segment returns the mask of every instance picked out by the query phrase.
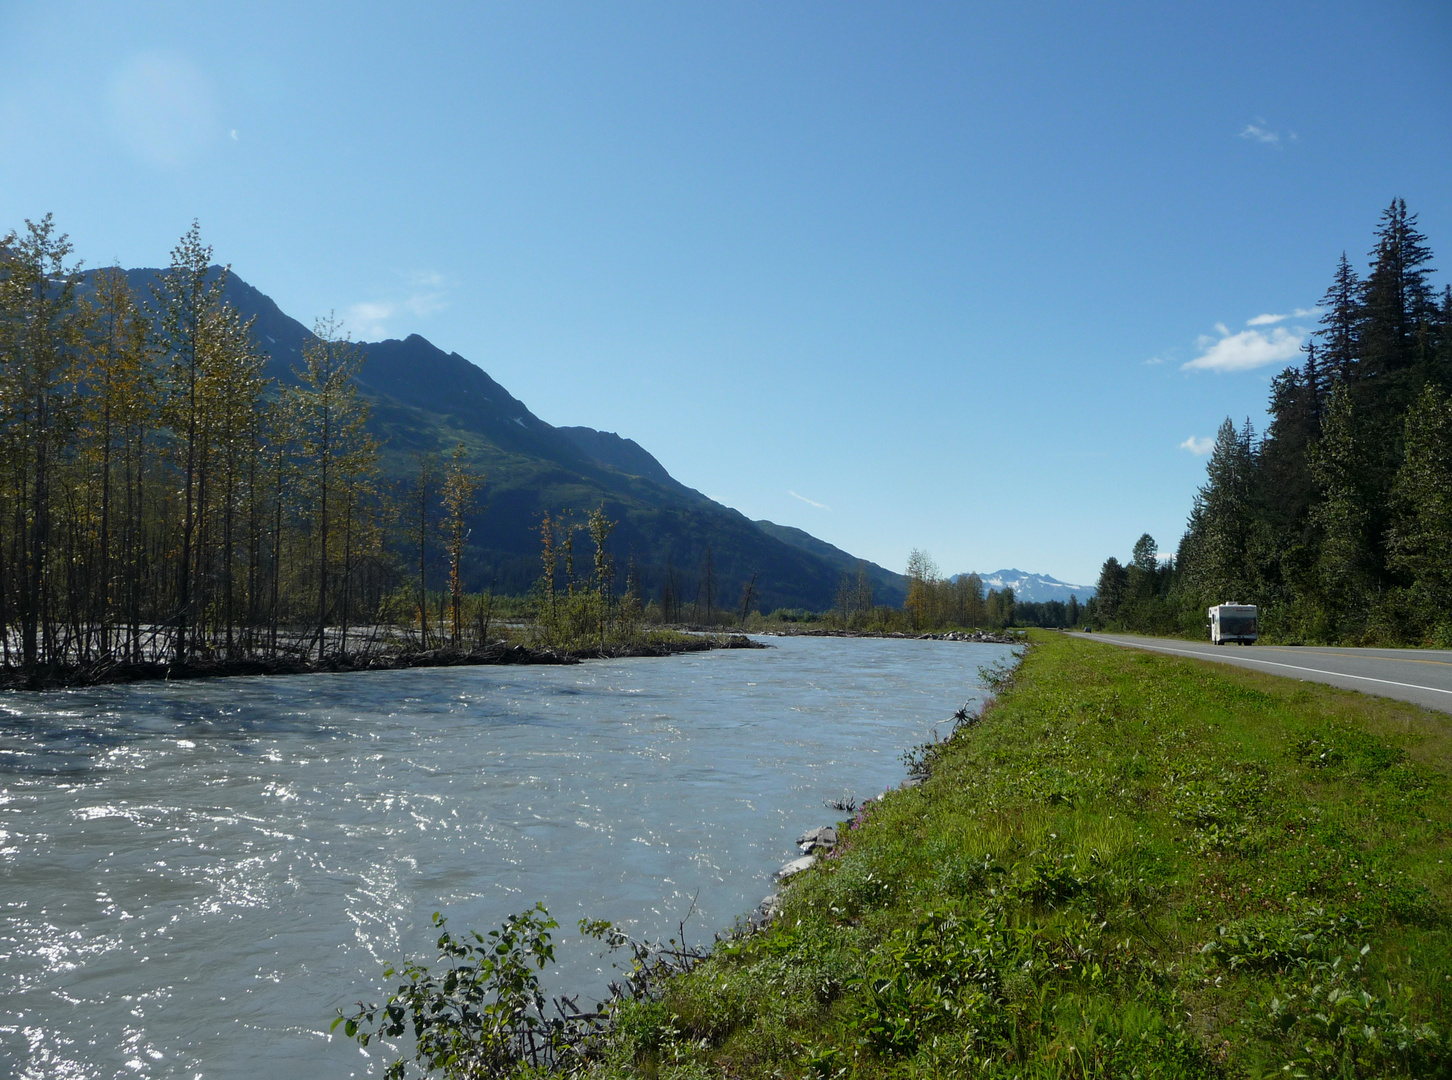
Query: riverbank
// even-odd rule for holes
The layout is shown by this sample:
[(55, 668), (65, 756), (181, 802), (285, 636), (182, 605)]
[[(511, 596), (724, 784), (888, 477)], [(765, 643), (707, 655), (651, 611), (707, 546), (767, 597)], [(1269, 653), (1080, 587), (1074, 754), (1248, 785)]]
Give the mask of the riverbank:
[(569, 665), (592, 659), (661, 657), (719, 649), (769, 648), (740, 634), (690, 635), (665, 632), (595, 647), (554, 650), (501, 640), (473, 650), (430, 649), (330, 655), (320, 660), (290, 656), (265, 658), (199, 659), (181, 663), (139, 662), (105, 662), (89, 665), (47, 665), (33, 671), (0, 671), (0, 690), (43, 690), (162, 680), (172, 681), (241, 676), (278, 676), (484, 665)]
[(899, 632), (860, 631), (815, 627), (802, 627), (788, 626), (752, 632), (762, 636), (793, 637), (823, 637), (916, 640), (934, 640), (1013, 645), (1022, 643), (1027, 640), (1027, 632), (1023, 630), (990, 631), (976, 630), (929, 632), (914, 634)]
[(918, 759), (926, 781), (871, 803), (838, 827), (839, 844), (785, 887), (769, 928), (728, 942), (651, 1000), (620, 1005), (594, 1073), (599, 1076), (1258, 1076), (1431, 1076), (1452, 1074), (1447, 1002), (1452, 973), (1452, 735), (1442, 718), (1409, 705), (1185, 659), (1122, 650), (1037, 632), (1034, 646), (996, 703)]

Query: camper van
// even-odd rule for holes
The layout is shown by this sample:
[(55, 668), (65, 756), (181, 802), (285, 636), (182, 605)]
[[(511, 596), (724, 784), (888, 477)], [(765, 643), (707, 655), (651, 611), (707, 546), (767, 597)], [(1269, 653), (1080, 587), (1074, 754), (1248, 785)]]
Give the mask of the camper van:
[(1208, 609), (1211, 643), (1222, 644), (1233, 642), (1244, 644), (1256, 642), (1258, 634), (1258, 608), (1252, 605), (1222, 604)]

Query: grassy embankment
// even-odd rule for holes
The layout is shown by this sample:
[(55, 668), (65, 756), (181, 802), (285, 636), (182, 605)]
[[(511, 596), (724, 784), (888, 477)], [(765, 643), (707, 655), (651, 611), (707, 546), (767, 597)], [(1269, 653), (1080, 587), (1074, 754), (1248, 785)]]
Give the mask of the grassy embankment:
[(799, 877), (784, 893), (784, 912), (767, 931), (728, 943), (654, 1001), (621, 1006), (598, 1075), (686, 1078), (713, 1076), (1452, 1076), (1446, 1001), (1452, 989), (1452, 777), (1452, 721), (1407, 705), (1199, 662), (1128, 651), (1042, 633), (1011, 685), (981, 721), (930, 753), (931, 778), (870, 808), (833, 856)]

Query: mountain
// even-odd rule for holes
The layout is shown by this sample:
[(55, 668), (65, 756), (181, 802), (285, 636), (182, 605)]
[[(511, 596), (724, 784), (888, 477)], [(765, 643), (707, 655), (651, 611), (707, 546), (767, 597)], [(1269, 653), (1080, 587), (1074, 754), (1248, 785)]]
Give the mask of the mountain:
[(864, 561), (800, 529), (781, 525), (765, 520), (758, 520), (754, 524), (765, 533), (823, 560), (836, 569), (839, 576), (844, 573), (856, 577), (859, 567), (863, 568), (872, 582), (874, 603), (900, 607), (907, 595), (907, 580), (905, 576), (886, 569), (874, 563)]
[(632, 439), (622, 437), (612, 432), (605, 432), (586, 427), (567, 426), (556, 429), (590, 458), (627, 474), (640, 476), (683, 492), (700, 495), (676, 481), (652, 455)]
[[(1067, 602), (1072, 594), (1082, 603), (1096, 594), (1096, 587), (1066, 583), (1046, 575), (1029, 573), (1015, 569), (1006, 569), (980, 575), (986, 589), (996, 589), (1013, 588), (1015, 600), (1029, 602), (1044, 602), (1052, 600)], [(967, 574), (955, 575), (954, 580)]]
[[(781, 606), (824, 610), (832, 606), (841, 572), (856, 569), (858, 559), (799, 530), (754, 521), (677, 481), (650, 453), (631, 439), (586, 427), (555, 427), (540, 419), (477, 365), (414, 334), (402, 339), (357, 343), (364, 359), (356, 381), (371, 408), (370, 428), (383, 444), (382, 465), (386, 479), (401, 484), (416, 473), (419, 453), (447, 455), (462, 441), (470, 466), (485, 476), (479, 511), (470, 519), (466, 586), (516, 593), (526, 592), (539, 575), (539, 523), (543, 512), (579, 520), (601, 504), (616, 526), (610, 545), (623, 578), (626, 563), (635, 560), (645, 596), (657, 597), (668, 577), (674, 575), (676, 596), (689, 605), (704, 587), (706, 556), (710, 553), (715, 608), (739, 606), (745, 583), (756, 575), (756, 606), (768, 611)], [(255, 318), (254, 336), (269, 357), (268, 375), (290, 384), (313, 334), (257, 288), (230, 273), (223, 296), (246, 318)], [(879, 602), (901, 602), (901, 577), (868, 563)], [(139, 299), (148, 300), (161, 271), (137, 268), (126, 273)]]

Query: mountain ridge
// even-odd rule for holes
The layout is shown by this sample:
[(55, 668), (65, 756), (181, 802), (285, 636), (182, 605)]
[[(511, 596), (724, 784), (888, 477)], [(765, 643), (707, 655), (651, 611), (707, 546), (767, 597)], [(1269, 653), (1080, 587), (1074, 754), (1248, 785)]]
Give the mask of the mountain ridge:
[[(730, 609), (743, 602), (746, 584), (754, 579), (756, 603), (764, 610), (785, 607), (825, 610), (833, 605), (842, 559), (857, 560), (823, 541), (789, 543), (761, 528), (745, 516), (678, 481), (640, 444), (611, 432), (576, 426), (557, 428), (540, 419), (477, 364), (455, 352), (445, 352), (417, 333), (376, 342), (354, 342), (363, 358), (356, 382), (371, 411), (369, 428), (382, 444), (381, 465), (385, 479), (400, 486), (417, 473), (419, 454), (447, 455), (462, 442), (467, 464), (485, 477), (477, 511), (469, 517), (466, 587), (525, 593), (539, 576), (539, 526), (544, 513), (567, 524), (580, 524), (585, 513), (601, 505), (616, 524), (611, 547), (620, 575), (633, 562), (645, 597), (656, 597), (668, 582), (680, 603)], [(284, 385), (293, 383), (313, 333), (256, 287), (228, 271), (222, 298), (253, 324), (254, 338), (267, 356), (266, 374)], [(124, 271), (139, 300), (148, 301), (163, 272), (152, 267)]]
[[(977, 572), (986, 589), (997, 589), (1012, 588), (1017, 601), (1029, 602), (1068, 601), (1072, 594), (1082, 603), (1096, 594), (1096, 587), (1063, 582), (1048, 575), (1032, 573), (1016, 569), (1003, 569), (989, 573)], [(969, 576), (971, 571), (952, 576), (953, 581)]]

